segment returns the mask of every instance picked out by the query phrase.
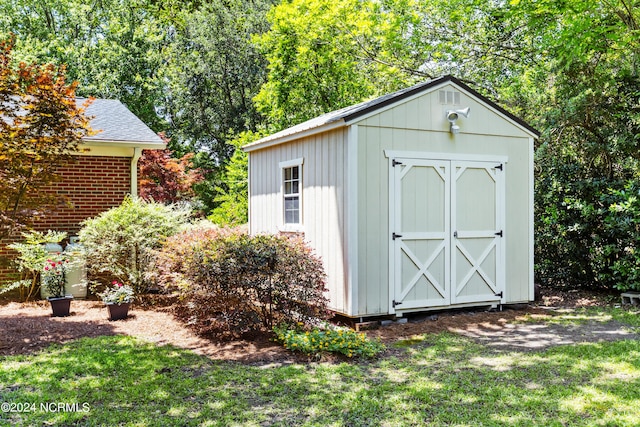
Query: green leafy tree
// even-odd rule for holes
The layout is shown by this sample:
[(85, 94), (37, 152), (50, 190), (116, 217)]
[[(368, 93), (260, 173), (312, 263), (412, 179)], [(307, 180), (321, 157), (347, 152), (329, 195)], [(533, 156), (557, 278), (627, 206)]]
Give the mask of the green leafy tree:
[(135, 1), (117, 0), (102, 0), (98, 2), (84, 2), (80, 0), (52, 0), (37, 2), (30, 0), (0, 0), (0, 35), (3, 30), (17, 35), (16, 58), (28, 62), (49, 62), (66, 65), (69, 78), (79, 81), (78, 95), (119, 99), (149, 126), (156, 131), (164, 130), (166, 126), (164, 118), (156, 112), (165, 91), (160, 74), (165, 62), (163, 51), (168, 42), (168, 26), (161, 21), (161, 3), (148, 0)]
[(537, 168), (536, 187), (536, 267), (537, 279), (549, 285), (562, 284), (573, 286), (630, 289), (640, 289), (636, 274), (629, 269), (640, 233), (628, 224), (640, 222), (634, 202), (629, 197), (629, 189), (633, 189), (639, 173), (640, 93), (638, 24), (640, 16), (638, 6), (626, 1), (575, 1), (566, 3), (545, 3), (534, 6), (528, 2), (515, 2), (513, 14), (546, 51), (547, 71), (544, 101), (547, 107), (539, 110), (538, 117), (543, 133), (536, 155)]
[(395, 86), (384, 84), (385, 77), (394, 72), (387, 67), (379, 67), (377, 62), (359, 58), (365, 51), (361, 47), (363, 36), (374, 30), (375, 12), (372, 8), (372, 2), (353, 0), (294, 0), (290, 2), (284, 2), (271, 10), (267, 16), (271, 24), (271, 30), (257, 39), (269, 62), (268, 80), (262, 87), (255, 100), (261, 112), (269, 117), (269, 123), (277, 130), (296, 124), (326, 112), (359, 102)]
[(227, 165), (222, 180), (222, 184), (216, 190), (218, 195), (215, 200), (218, 205), (209, 217), (212, 222), (222, 225), (239, 225), (248, 223), (248, 156), (242, 149), (242, 147), (252, 142), (257, 140), (261, 137), (261, 133), (245, 132), (240, 135), (232, 142), (237, 149)]
[(266, 80), (266, 61), (253, 42), (252, 37), (267, 30), (268, 26), (265, 15), (272, 4), (272, 0), (232, 1), (216, 0), (202, 4), (196, 11), (182, 14), (181, 23), (167, 53), (173, 60), (168, 62), (164, 70), (168, 85), (165, 113), (171, 124), (172, 147), (177, 153), (194, 152), (193, 164), (204, 173), (205, 181), (193, 186), (207, 213), (211, 213), (226, 198), (218, 192), (228, 186), (223, 182), (226, 166), (234, 154), (235, 147), (231, 141), (238, 134), (245, 131), (255, 131), (263, 126), (263, 117), (258, 111), (252, 100)]
[[(268, 81), (254, 100), (276, 130), (299, 123), (309, 118), (445, 74), (453, 74), (495, 99), (499, 98), (504, 88), (509, 88), (535, 59), (536, 54), (528, 44), (531, 39), (514, 20), (508, 19), (506, 6), (500, 3), (482, 1), (454, 0), (447, 2), (427, 2), (416, 0), (392, 0), (381, 2), (370, 0), (295, 0), (281, 3), (267, 14), (272, 28), (258, 40), (269, 62)], [(519, 94), (511, 90), (510, 95)]]
[(252, 103), (252, 99), (266, 79), (266, 61), (251, 41), (254, 35), (263, 33), (268, 27), (264, 17), (273, 2), (264, 0), (242, 1), (238, 0), (228, 1), (217, 0), (203, 3), (198, 10), (184, 15), (184, 24), (176, 34), (169, 53), (175, 60), (170, 62), (166, 70), (169, 83), (169, 101), (167, 113), (171, 118), (173, 137), (178, 137), (178, 141), (193, 149), (203, 148), (211, 152), (214, 159), (223, 164), (233, 153), (234, 147), (226, 142), (241, 132), (247, 130), (255, 131), (262, 123), (262, 118)]
[(57, 172), (59, 167), (72, 161), (72, 156), (84, 136), (90, 133), (89, 120), (84, 113), (87, 103), (78, 106), (75, 97), (76, 83), (67, 84), (64, 67), (50, 65), (28, 65), (22, 62), (16, 66), (11, 60), (12, 42), (0, 42), (0, 238), (8, 236), (18, 230), (28, 226), (50, 206), (59, 201), (56, 195), (40, 190), (61, 178)]

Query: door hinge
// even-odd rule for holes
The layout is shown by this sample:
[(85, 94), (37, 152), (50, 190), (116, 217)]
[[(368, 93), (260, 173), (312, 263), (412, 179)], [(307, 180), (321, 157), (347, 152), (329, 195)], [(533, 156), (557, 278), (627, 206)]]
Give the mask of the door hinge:
[(392, 302), (392, 306), (395, 308), (397, 306), (402, 304), (402, 302), (400, 302), (393, 300)]
[(398, 234), (397, 235), (394, 231), (392, 234), (392, 239), (395, 240), (397, 239), (395, 238), (399, 238), (403, 237), (402, 235)]
[(495, 233), (496, 237), (497, 236), (503, 237), (503, 230), (499, 230), (501, 231)]
[(396, 160), (397, 159), (392, 159), (392, 166), (395, 167), (397, 165), (402, 165), (403, 163)]
[(501, 298), (503, 298), (503, 293), (502, 291), (500, 292), (495, 294), (495, 296), (497, 296)]
[(494, 169), (497, 169), (501, 171), (503, 170), (503, 164), (499, 164), (499, 165), (494, 167)]

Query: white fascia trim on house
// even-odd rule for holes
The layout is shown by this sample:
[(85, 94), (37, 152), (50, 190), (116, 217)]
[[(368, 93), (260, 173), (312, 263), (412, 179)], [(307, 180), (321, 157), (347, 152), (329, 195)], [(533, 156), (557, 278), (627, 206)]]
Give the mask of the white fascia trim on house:
[(125, 147), (147, 149), (165, 149), (167, 144), (163, 143), (159, 143), (148, 141), (149, 142), (132, 141), (104, 140), (87, 138), (82, 140), (81, 146), (96, 147), (104, 146)]
[(343, 119), (299, 132), (290, 133), (280, 136), (277, 133), (271, 136), (262, 139), (258, 141), (241, 148), (246, 152), (250, 152), (292, 141), (322, 133), (335, 129), (344, 127), (346, 125)]

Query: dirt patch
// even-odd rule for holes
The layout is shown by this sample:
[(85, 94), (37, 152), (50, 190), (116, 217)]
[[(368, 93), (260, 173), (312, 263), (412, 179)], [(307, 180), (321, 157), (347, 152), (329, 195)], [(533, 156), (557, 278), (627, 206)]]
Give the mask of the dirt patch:
[(228, 343), (215, 343), (197, 336), (176, 319), (165, 309), (137, 309), (134, 305), (127, 320), (109, 321), (107, 309), (101, 302), (73, 300), (71, 307), (71, 316), (57, 318), (51, 317), (51, 310), (47, 301), (20, 304), (15, 302), (0, 306), (0, 355), (21, 354), (32, 353), (53, 343), (63, 343), (83, 337), (94, 337), (108, 335), (130, 335), (161, 345), (171, 344), (216, 359), (242, 361), (246, 363), (281, 361), (288, 359), (296, 360), (285, 349), (266, 339), (253, 342), (245, 341), (236, 341)]
[[(78, 338), (120, 334), (134, 336), (159, 345), (169, 344), (190, 350), (214, 359), (235, 361), (251, 364), (291, 363), (310, 360), (306, 357), (291, 353), (265, 337), (256, 341), (237, 341), (226, 343), (214, 342), (196, 335), (183, 324), (175, 319), (168, 308), (143, 308), (134, 306), (127, 320), (109, 322), (107, 310), (101, 302), (73, 300), (71, 308), (71, 316), (63, 318), (53, 318), (47, 301), (21, 304), (13, 302), (0, 306), (0, 355), (27, 354), (35, 352), (53, 343), (64, 343)], [(622, 339), (640, 339), (639, 335), (625, 330), (623, 325), (612, 322), (606, 323), (589, 323), (584, 325), (567, 327), (540, 323), (523, 323), (519, 321), (529, 316), (546, 315), (550, 313), (549, 306), (575, 307), (603, 305), (611, 302), (611, 297), (579, 292), (572, 293), (543, 290), (541, 303), (522, 306), (518, 310), (492, 311), (476, 311), (429, 313), (410, 317), (408, 323), (396, 324), (367, 331), (368, 336), (377, 337), (389, 344), (418, 335), (448, 331), (464, 335), (498, 350), (521, 351), (542, 349), (555, 345)], [(337, 361), (342, 359), (328, 355), (321, 360), (328, 361)]]
[[(446, 311), (441, 313), (417, 315), (409, 318), (406, 324), (393, 324), (368, 333), (378, 337), (389, 344), (427, 333), (452, 332), (468, 337), (495, 350), (504, 351), (524, 351), (541, 350), (554, 346), (590, 342), (613, 341), (627, 339), (640, 339), (640, 334), (634, 332), (617, 322), (585, 322), (584, 324), (564, 326), (544, 323), (545, 318), (552, 315), (555, 310), (571, 310), (583, 307), (605, 306), (615, 302), (620, 302), (619, 296), (609, 294), (577, 290), (566, 291), (542, 288), (540, 300), (533, 304), (521, 306), (516, 309), (507, 307), (504, 311), (470, 311), (456, 312)], [(539, 318), (539, 322), (531, 323), (530, 317)]]
[(473, 339), (496, 350), (507, 351), (521, 351), (542, 350), (553, 346), (592, 342), (614, 341), (628, 339), (640, 339), (640, 335), (625, 329), (625, 325), (613, 321), (608, 323), (590, 322), (580, 325), (565, 326), (542, 324), (505, 324), (498, 327), (487, 323), (470, 325), (464, 329), (452, 329), (451, 331)]

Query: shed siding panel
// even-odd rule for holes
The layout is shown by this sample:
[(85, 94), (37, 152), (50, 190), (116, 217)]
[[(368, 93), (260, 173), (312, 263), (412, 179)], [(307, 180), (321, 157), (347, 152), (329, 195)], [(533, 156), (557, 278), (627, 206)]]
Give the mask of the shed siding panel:
[(346, 284), (348, 263), (346, 241), (347, 234), (345, 213), (346, 195), (347, 153), (346, 129), (340, 129), (257, 151), (251, 153), (251, 202), (250, 220), (252, 233), (277, 233), (283, 230), (281, 190), (280, 162), (301, 158), (305, 159), (302, 169), (302, 228), (304, 238), (322, 259), (327, 275), (330, 304), (330, 308), (343, 313), (349, 313), (349, 304)]
[(449, 85), (438, 89), (431, 93), (410, 100), (366, 118), (358, 123), (359, 125), (401, 128), (444, 132), (448, 134), (450, 125), (446, 118), (446, 110), (471, 107), (469, 118), (462, 118), (456, 122), (463, 133), (469, 129), (478, 134), (523, 137), (530, 136), (506, 119), (492, 110), (488, 109), (485, 105), (461, 91), (460, 104), (454, 105), (439, 103), (438, 90), (460, 91), (453, 86)]
[(359, 246), (360, 250), (359, 263), (360, 284), (359, 303), (360, 314), (376, 315), (386, 313), (388, 309), (389, 281), (388, 263), (389, 257), (389, 221), (388, 161), (383, 151), (389, 150), (481, 155), (509, 156), (505, 171), (506, 175), (506, 293), (506, 303), (529, 301), (529, 246), (522, 243), (530, 240), (528, 221), (531, 200), (527, 190), (530, 170), (528, 157), (530, 140), (524, 137), (519, 138), (460, 133), (454, 136), (448, 132), (424, 132), (416, 130), (366, 126), (359, 122), (359, 137), (358, 166), (360, 173), (359, 182)]

